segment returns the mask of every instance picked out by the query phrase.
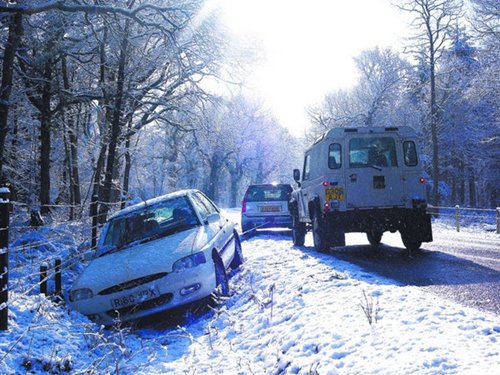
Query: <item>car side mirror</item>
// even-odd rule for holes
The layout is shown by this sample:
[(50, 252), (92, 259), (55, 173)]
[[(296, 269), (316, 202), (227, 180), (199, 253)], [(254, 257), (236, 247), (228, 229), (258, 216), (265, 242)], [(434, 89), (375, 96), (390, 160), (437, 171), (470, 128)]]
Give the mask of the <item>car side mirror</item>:
[(293, 176), (294, 180), (298, 185), (300, 188), (300, 184), (301, 185), (299, 181), (300, 181), (300, 170), (298, 169), (294, 169), (293, 172)]
[(211, 213), (213, 214), (209, 214), (206, 219), (206, 223), (209, 224), (215, 223), (220, 221), (221, 219), (221, 217), (219, 213)]

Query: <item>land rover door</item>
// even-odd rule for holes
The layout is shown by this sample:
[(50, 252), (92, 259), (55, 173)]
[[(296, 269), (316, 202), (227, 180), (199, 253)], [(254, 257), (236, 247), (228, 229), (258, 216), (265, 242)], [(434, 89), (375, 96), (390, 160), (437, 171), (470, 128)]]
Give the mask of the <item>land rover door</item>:
[(404, 205), (404, 190), (402, 184), (402, 168), (398, 166), (397, 143), (396, 137), (382, 133), (380, 134), (354, 134), (346, 139), (348, 154), (346, 166), (346, 199), (347, 209), (360, 208), (368, 208), (399, 207)]

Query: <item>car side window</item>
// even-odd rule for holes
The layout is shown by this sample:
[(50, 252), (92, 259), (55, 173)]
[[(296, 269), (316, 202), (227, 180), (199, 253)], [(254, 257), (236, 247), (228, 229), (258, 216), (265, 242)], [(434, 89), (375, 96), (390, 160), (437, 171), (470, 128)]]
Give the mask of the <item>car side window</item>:
[(334, 144), (330, 144), (329, 148), (328, 165), (330, 169), (340, 169), (342, 165), (341, 149), (341, 145), (337, 143), (332, 143)]
[(210, 213), (207, 207), (202, 202), (197, 194), (194, 194), (190, 197), (192, 197), (192, 200), (193, 204), (196, 208), (200, 214), (202, 220), (205, 220)]
[(197, 196), (207, 209), (210, 214), (217, 213), (219, 212), (218, 208), (204, 195), (201, 193), (196, 193)]
[(304, 163), (303, 176), (303, 180), (305, 180), (309, 179), (310, 173), (310, 154), (307, 154), (305, 157)]
[(415, 142), (411, 141), (404, 141), (403, 144), (403, 149), (405, 165), (408, 166), (416, 166), (418, 163), (416, 148)]

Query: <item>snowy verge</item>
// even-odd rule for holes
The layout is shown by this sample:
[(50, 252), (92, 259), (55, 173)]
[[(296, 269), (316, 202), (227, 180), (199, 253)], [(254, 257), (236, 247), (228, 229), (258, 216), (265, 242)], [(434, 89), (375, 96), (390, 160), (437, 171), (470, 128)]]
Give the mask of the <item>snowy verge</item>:
[[(28, 372), (149, 374), (174, 373), (278, 374), (285, 373), (353, 374), (357, 373), (438, 374), (497, 374), (500, 364), (500, 317), (444, 300), (412, 286), (402, 286), (392, 280), (370, 274), (351, 264), (312, 250), (310, 235), (306, 240), (306, 247), (292, 247), (290, 236), (278, 233), (262, 234), (243, 242), (243, 251), (246, 261), (241, 270), (233, 275), (231, 282), (233, 293), (223, 304), (212, 311), (172, 328), (149, 327), (138, 330), (104, 330), (75, 312), (68, 311), (64, 304), (56, 305), (41, 296), (11, 293), (9, 304), (9, 331), (0, 333), (0, 373), (15, 374)], [(437, 227), (436, 238), (448, 238), (448, 232)]]

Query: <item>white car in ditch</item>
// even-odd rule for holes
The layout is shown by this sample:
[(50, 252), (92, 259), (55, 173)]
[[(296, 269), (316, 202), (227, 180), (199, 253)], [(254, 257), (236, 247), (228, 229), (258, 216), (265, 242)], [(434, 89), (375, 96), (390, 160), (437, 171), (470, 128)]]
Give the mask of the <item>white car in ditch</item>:
[(221, 295), (229, 292), (227, 270), (239, 267), (243, 261), (240, 241), (233, 223), (224, 218), (218, 208), (202, 192), (195, 190), (183, 190), (156, 198), (124, 209), (112, 216), (103, 228), (96, 256), (72, 285), (68, 298), (70, 306), (100, 324), (111, 325), (119, 321), (127, 321), (140, 318), (205, 298), (217, 290)]

